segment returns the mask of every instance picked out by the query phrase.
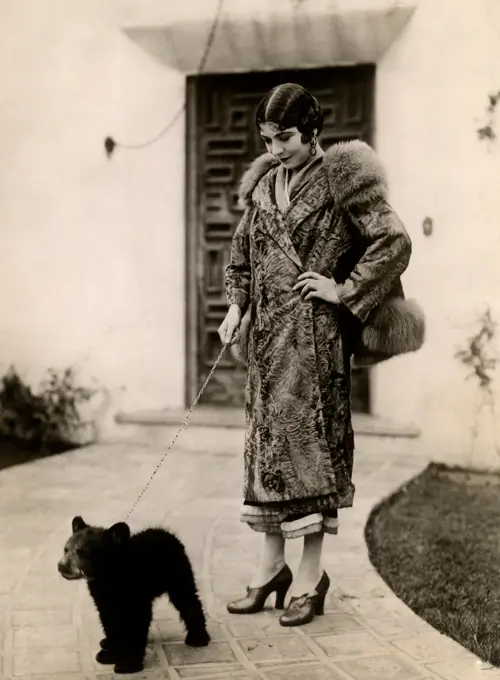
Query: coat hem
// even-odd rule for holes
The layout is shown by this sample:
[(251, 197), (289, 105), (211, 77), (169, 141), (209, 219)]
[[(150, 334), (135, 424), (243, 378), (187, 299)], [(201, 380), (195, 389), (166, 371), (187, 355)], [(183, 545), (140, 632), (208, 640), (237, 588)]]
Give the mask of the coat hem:
[(355, 490), (354, 484), (345, 494), (334, 493), (328, 495), (311, 498), (285, 500), (273, 502), (262, 502), (245, 499), (244, 506), (257, 507), (260, 513), (273, 516), (278, 513), (283, 515), (322, 512), (326, 511), (352, 507)]

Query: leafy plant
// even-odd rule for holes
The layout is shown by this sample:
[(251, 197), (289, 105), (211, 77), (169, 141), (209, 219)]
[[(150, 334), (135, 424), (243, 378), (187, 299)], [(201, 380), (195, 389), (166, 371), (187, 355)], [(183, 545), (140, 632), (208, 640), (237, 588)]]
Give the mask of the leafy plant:
[(491, 385), (493, 378), (492, 374), (495, 370), (498, 359), (496, 352), (491, 346), (496, 334), (496, 322), (493, 320), (490, 307), (487, 307), (486, 311), (479, 317), (480, 328), (468, 339), (466, 348), (456, 352), (455, 357), (465, 365), (471, 371), (467, 377), (467, 379), (474, 377), (478, 379), (480, 387), (487, 390), (491, 390)]
[(480, 140), (484, 140), (487, 139), (491, 141), (495, 141), (497, 137), (494, 127), (495, 121), (495, 115), (497, 107), (500, 101), (500, 90), (496, 93), (488, 95), (489, 103), (486, 111), (487, 113), (488, 119), (484, 126), (477, 129), (477, 133)]
[[(500, 459), (500, 447), (498, 443), (496, 426), (497, 422), (495, 395), (492, 385), (494, 373), (498, 359), (498, 355), (493, 345), (496, 335), (496, 324), (492, 317), (491, 311), (488, 306), (486, 310), (479, 318), (480, 326), (476, 333), (469, 338), (465, 349), (456, 352), (455, 357), (470, 369), (466, 379), (476, 377), (479, 383), (479, 392), (480, 396), (473, 415), (470, 450), (472, 457), (480, 432), (490, 431), (493, 438), (492, 446), (496, 454)], [(489, 423), (481, 422), (481, 416), (485, 411), (489, 418)]]
[(74, 444), (79, 432), (87, 424), (81, 421), (79, 406), (92, 397), (95, 391), (88, 388), (75, 385), (75, 371), (70, 367), (60, 374), (53, 369), (49, 369), (37, 392), (33, 391), (29, 385), (25, 384), (13, 366), (2, 378), (0, 390), (0, 437), (19, 441), (30, 447), (38, 447), (45, 451), (59, 450)]

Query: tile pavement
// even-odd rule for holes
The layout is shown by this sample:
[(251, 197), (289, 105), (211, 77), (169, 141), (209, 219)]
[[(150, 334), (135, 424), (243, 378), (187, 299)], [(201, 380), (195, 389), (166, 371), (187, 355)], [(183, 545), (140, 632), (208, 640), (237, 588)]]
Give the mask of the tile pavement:
[[(251, 616), (228, 616), (225, 603), (242, 592), (253, 570), (261, 538), (239, 523), (242, 432), (213, 428), (201, 434), (196, 446), (182, 444), (182, 434), (131, 517), (131, 529), (139, 529), (151, 522), (168, 524), (183, 539), (195, 567), (213, 641), (208, 648), (194, 650), (183, 645), (183, 629), (173, 608), (165, 599), (157, 603), (149, 641), (145, 672), (131, 676), (139, 680), (226, 680), (468, 680), (500, 678), (500, 671), (480, 662), (474, 655), (428, 626), (398, 600), (370, 566), (362, 533), (367, 516), (374, 504), (427, 464), (416, 440), (358, 437), (355, 468), (356, 506), (341, 513), (340, 535), (326, 537), (324, 562), (332, 581), (325, 614), (302, 628), (282, 629), (272, 608)], [(157, 428), (141, 436), (136, 433), (119, 443), (98, 445), (0, 472), (0, 654), (0, 677), (4, 680), (111, 680), (116, 675), (93, 660), (101, 634), (97, 616), (83, 583), (67, 583), (57, 575), (56, 564), (74, 514), (82, 514), (88, 522), (106, 524), (124, 518), (172, 438), (168, 429)], [(300, 555), (300, 541), (290, 541), (287, 546), (289, 564), (296, 569)], [(189, 433), (191, 444), (198, 434), (196, 428)]]

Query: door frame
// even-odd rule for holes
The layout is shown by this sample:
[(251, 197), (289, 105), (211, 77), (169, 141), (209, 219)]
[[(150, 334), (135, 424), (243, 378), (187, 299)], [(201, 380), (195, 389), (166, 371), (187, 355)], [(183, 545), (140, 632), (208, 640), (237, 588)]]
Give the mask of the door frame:
[(198, 285), (202, 264), (199, 246), (201, 227), (199, 205), (197, 199), (199, 192), (199, 186), (198, 137), (197, 133), (198, 115), (197, 101), (198, 97), (198, 82), (196, 76), (187, 76), (186, 81), (186, 113), (185, 146), (186, 150), (185, 163), (185, 301), (186, 362), (184, 399), (186, 408), (190, 406), (198, 393), (198, 374), (200, 342), (198, 317), (199, 313)]

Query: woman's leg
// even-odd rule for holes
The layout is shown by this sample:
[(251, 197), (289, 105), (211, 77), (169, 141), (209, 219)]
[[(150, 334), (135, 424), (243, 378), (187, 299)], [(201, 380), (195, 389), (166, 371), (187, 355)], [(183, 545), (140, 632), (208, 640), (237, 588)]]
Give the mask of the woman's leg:
[[(308, 624), (316, 615), (323, 615), (325, 599), (330, 586), (330, 580), (327, 574), (321, 568), (321, 560), (324, 531), (316, 532), (305, 535), (303, 552), (297, 578), (293, 583), (292, 596), (286, 610), (279, 619), (281, 626), (296, 626)], [(305, 595), (308, 597), (300, 597)]]
[(261, 611), (265, 605), (268, 598), (272, 593), (276, 594), (274, 604), (277, 609), (283, 609), (286, 595), (293, 580), (292, 574), (284, 559), (284, 538), (278, 534), (265, 533), (263, 545), (257, 570), (247, 590), (247, 594), (243, 597), (228, 603), (227, 608), (230, 613), (237, 614), (251, 614)]
[(278, 534), (265, 533), (258, 568), (250, 584), (251, 588), (261, 587), (267, 583), (282, 569), (285, 564), (285, 540), (282, 535)]
[(297, 596), (314, 591), (320, 580), (322, 573), (321, 562), (324, 532), (320, 531), (304, 536), (304, 543), (302, 557), (297, 576), (293, 583), (292, 596)]

